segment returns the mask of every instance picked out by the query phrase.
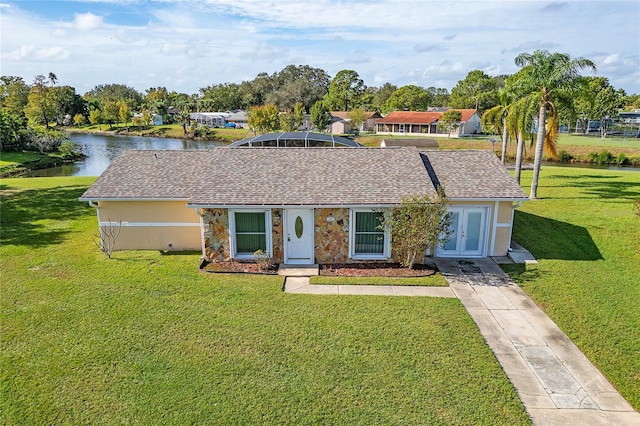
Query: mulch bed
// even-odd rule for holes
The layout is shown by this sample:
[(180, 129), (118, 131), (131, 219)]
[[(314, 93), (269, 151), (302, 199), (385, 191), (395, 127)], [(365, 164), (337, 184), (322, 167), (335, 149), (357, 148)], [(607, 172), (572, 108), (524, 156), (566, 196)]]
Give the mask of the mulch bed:
[(271, 265), (266, 271), (261, 271), (256, 263), (250, 262), (223, 261), (221, 262), (214, 262), (201, 265), (200, 269), (205, 272), (222, 273), (241, 273), (264, 274), (269, 274), (273, 275), (277, 274), (278, 265)]
[[(425, 265), (421, 264), (417, 264), (411, 269), (403, 267), (397, 263), (337, 263), (333, 264), (320, 265), (319, 273), (323, 276), (344, 276), (367, 277), (420, 277), (433, 275), (436, 271)], [(256, 263), (250, 262), (226, 261), (217, 261), (210, 263), (201, 265), (200, 269), (205, 272), (220, 273), (241, 273), (264, 274), (277, 274), (278, 265), (272, 265), (265, 271), (261, 271)]]
[(320, 265), (320, 275), (325, 276), (358, 276), (371, 277), (375, 276), (386, 277), (420, 277), (433, 275), (436, 271), (425, 265), (421, 264), (417, 264), (411, 269), (403, 267), (399, 264), (395, 263), (341, 263), (335, 264)]

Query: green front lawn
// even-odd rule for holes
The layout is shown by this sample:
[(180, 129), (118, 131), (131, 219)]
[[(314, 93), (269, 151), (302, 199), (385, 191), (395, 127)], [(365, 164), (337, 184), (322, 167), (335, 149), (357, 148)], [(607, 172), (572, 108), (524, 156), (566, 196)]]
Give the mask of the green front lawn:
[(76, 200), (94, 178), (34, 178), (0, 180), (1, 205), (0, 372), (0, 424), (342, 424), (517, 425), (530, 423), (516, 393), (462, 305), (455, 299), (400, 297), (284, 295), (282, 277), (233, 274), (207, 274), (197, 271), (199, 253), (117, 252), (110, 261), (95, 247), (96, 218), (94, 209)]
[[(622, 394), (636, 409), (640, 409), (640, 217), (633, 214), (633, 202), (640, 197), (640, 172), (550, 167), (545, 166), (542, 171), (539, 192), (541, 199), (524, 203), (516, 212), (513, 239), (531, 251), (539, 261), (538, 265), (504, 267), (529, 294), (610, 380)], [(522, 184), (528, 192), (531, 178), (531, 171), (524, 171)]]

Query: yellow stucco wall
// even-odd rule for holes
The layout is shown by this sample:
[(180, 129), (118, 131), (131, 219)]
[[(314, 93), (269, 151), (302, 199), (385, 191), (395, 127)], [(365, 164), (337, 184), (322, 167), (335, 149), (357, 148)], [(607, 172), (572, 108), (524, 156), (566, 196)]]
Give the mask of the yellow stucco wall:
[(506, 256), (510, 245), (510, 228), (496, 228), (496, 239), (494, 249), (494, 256)]
[(194, 210), (186, 207), (186, 201), (102, 201), (98, 202), (101, 221), (105, 221), (140, 222), (178, 222), (182, 223), (187, 222), (199, 223), (199, 217)]
[(115, 250), (139, 249), (160, 250), (200, 250), (202, 246), (200, 227), (200, 219), (193, 209), (186, 208), (186, 201), (99, 201), (98, 206), (98, 215), (101, 222), (100, 226), (104, 230), (107, 222), (112, 222), (114, 227), (119, 227), (120, 231), (115, 242)]
[(513, 203), (510, 201), (507, 202), (503, 201), (499, 202), (498, 223), (510, 223), (512, 218)]

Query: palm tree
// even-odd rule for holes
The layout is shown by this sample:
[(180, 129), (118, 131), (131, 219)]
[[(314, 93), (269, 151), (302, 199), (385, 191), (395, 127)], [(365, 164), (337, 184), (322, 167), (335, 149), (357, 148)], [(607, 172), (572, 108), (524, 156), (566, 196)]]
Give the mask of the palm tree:
[(579, 71), (586, 69), (596, 70), (596, 65), (590, 60), (583, 58), (571, 59), (569, 55), (558, 53), (550, 53), (545, 50), (537, 50), (532, 53), (521, 53), (515, 59), (516, 65), (520, 67), (521, 78), (516, 81), (512, 91), (522, 97), (534, 102), (538, 105), (537, 135), (534, 160), (534, 169), (530, 195), (531, 200), (537, 198), (537, 191), (543, 148), (553, 157), (557, 157), (556, 150), (556, 145), (559, 123), (559, 117), (557, 102), (579, 88), (581, 78)]
[(498, 91), (498, 96), (500, 103), (492, 108), (484, 112), (481, 119), (483, 128), (489, 128), (494, 129), (497, 133), (501, 135), (502, 144), (501, 151), (501, 160), (502, 164), (506, 164), (507, 146), (509, 139), (509, 133), (507, 125), (507, 117), (509, 113), (509, 94), (504, 88)]
[(510, 138), (517, 141), (515, 173), (515, 177), (518, 183), (520, 183), (521, 169), (524, 156), (525, 145), (524, 144), (526, 134), (531, 134), (532, 128), (532, 122), (533, 112), (536, 108), (536, 104), (526, 97), (512, 103), (508, 107), (508, 112), (505, 121), (505, 126)]

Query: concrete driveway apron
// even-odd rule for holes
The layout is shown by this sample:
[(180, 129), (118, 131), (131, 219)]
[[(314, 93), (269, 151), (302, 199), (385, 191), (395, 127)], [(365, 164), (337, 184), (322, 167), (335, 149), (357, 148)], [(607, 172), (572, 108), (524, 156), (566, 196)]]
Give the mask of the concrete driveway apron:
[(640, 426), (640, 416), (586, 357), (559, 328), (491, 259), (435, 259), (436, 264), (448, 281), (451, 288), (467, 310), (513, 384), (535, 425), (621, 425)]

